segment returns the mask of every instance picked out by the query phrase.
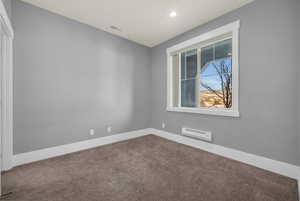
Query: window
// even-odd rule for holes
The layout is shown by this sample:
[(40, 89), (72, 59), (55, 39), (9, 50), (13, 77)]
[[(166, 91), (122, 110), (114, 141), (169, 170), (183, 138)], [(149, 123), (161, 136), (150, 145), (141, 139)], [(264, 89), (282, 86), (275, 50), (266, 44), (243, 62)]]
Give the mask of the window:
[(227, 116), (239, 116), (238, 105), (238, 43), (239, 21), (237, 21), (192, 39), (179, 44), (167, 49), (168, 65), (168, 111), (187, 112), (207, 114)]

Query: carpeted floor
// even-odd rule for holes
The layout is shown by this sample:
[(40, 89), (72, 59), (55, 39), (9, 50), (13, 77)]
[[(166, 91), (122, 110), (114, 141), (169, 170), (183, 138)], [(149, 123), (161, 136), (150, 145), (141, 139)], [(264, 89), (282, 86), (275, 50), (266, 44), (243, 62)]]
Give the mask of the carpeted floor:
[(22, 201), (297, 201), (297, 184), (295, 180), (266, 171), (193, 148), (175, 143), (152, 135), (138, 138), (93, 149), (46, 160), (18, 167), (8, 172), (3, 175), (4, 191), (13, 190), (13, 195), (7, 200)]

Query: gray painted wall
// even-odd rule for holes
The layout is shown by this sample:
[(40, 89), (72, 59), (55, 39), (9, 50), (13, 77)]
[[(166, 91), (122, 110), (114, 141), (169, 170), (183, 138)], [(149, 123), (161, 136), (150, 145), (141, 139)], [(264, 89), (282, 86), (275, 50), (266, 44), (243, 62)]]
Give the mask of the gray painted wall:
[[(300, 62), (298, 61), (297, 60), (298, 76), (298, 86), (297, 84), (298, 90), (298, 101), (297, 99), (298, 107), (298, 116), (297, 120), (298, 130), (298, 164), (300, 167)], [(297, 19), (298, 19), (296, 27), (298, 28), (297, 33), (298, 36), (300, 36), (300, 11), (299, 13), (300, 7), (300, 0), (297, 7), (295, 7), (296, 20)], [(299, 59), (300, 55), (300, 41), (298, 37), (296, 41), (299, 43), (296, 43), (297, 49), (298, 47), (297, 54), (298, 54), (297, 59)]]
[[(14, 154), (75, 142), (107, 135), (105, 127), (109, 124), (113, 126), (113, 133), (124, 132), (148, 127), (149, 117), (149, 111), (150, 97), (151, 53), (149, 48), (137, 44), (91, 27), (65, 18), (22, 2), (12, 0), (12, 19), (15, 32), (14, 53)], [(89, 136), (89, 128), (95, 128), (97, 133), (93, 136)]]
[[(297, 153), (300, 157), (300, 92), (298, 88), (300, 73), (299, 65), (296, 59), (299, 54), (296, 50), (295, 41), (299, 41), (296, 34), (300, 35), (299, 24), (297, 27), (299, 0), (259, 0), (155, 47), (150, 49), (93, 28), (21, 2), (12, 0), (12, 17), (16, 36), (14, 46), (14, 154), (80, 141), (108, 135), (104, 127), (112, 124), (114, 133), (149, 127), (161, 129), (161, 122), (167, 122), (166, 131), (179, 133), (182, 125), (212, 131), (214, 135), (214, 143), (282, 161), (297, 164)], [(240, 52), (240, 118), (233, 118), (193, 114), (166, 112), (166, 48), (238, 19), (241, 19)], [(89, 136), (88, 132), (89, 128), (96, 128), (96, 136)], [(298, 101), (294, 98), (298, 90)], [(299, 110), (294, 109), (298, 106)]]
[[(296, 49), (295, 41), (299, 41), (296, 31), (296, 22), (300, 19), (295, 16), (295, 8), (300, 1), (296, 0), (258, 0), (250, 4), (217, 19), (157, 46), (152, 49), (152, 116), (151, 127), (161, 129), (161, 123), (166, 121), (166, 130), (175, 133), (180, 133), (181, 126), (213, 131), (214, 143), (228, 147), (286, 162), (297, 164), (297, 114), (297, 101), (296, 97), (298, 88), (297, 75), (299, 64), (296, 60), (300, 56)], [(240, 42), (240, 118), (236, 118), (172, 112), (166, 112), (166, 48), (233, 21), (241, 19)]]

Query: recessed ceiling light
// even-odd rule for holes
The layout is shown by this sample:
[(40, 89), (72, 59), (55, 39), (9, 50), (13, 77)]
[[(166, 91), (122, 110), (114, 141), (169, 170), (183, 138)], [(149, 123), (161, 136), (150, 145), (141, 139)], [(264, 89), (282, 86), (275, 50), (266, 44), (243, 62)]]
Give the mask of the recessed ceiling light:
[(177, 16), (177, 13), (174, 11), (173, 11), (168, 15), (172, 18), (173, 18)]

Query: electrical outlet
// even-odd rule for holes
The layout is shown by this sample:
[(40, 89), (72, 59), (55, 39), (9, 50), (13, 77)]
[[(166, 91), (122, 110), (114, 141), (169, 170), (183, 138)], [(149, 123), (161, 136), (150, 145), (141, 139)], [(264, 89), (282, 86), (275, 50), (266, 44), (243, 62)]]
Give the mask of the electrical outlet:
[(162, 126), (163, 130), (166, 126), (166, 125), (163, 121)]
[(89, 132), (89, 133), (92, 137), (95, 133), (95, 130), (94, 129), (90, 129)]
[(111, 126), (107, 126), (107, 130), (106, 128), (107, 132), (107, 133), (111, 133), (112, 129), (112, 127)]

